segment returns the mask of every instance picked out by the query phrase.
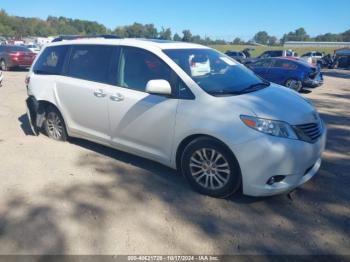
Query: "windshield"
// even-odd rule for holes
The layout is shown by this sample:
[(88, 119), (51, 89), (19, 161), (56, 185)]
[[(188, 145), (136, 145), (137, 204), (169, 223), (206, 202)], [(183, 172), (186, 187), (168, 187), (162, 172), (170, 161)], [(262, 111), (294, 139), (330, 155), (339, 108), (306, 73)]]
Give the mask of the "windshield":
[(269, 85), (269, 82), (263, 80), (254, 74), (253, 72), (229, 57), (212, 49), (168, 49), (163, 51), (175, 62), (206, 92), (213, 95), (236, 95), (255, 91)]

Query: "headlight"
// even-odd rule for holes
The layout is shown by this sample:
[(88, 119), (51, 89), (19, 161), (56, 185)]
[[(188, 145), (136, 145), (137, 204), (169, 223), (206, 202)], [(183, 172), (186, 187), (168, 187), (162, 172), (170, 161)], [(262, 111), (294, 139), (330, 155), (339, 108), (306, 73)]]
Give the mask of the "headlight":
[(292, 127), (287, 123), (286, 122), (273, 120), (266, 119), (249, 116), (241, 115), (240, 117), (244, 124), (245, 124), (249, 127), (263, 133), (274, 136), (287, 138), (294, 139), (298, 139), (298, 138)]

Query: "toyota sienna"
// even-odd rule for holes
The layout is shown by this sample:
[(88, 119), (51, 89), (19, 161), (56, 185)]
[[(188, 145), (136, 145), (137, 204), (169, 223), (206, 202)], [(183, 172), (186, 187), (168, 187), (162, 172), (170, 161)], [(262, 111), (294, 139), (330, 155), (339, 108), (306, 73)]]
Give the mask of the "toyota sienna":
[(82, 138), (150, 159), (180, 171), (194, 189), (201, 193), (215, 197), (226, 197), (241, 188), (244, 194), (254, 196), (267, 196), (290, 191), (311, 179), (319, 170), (326, 141), (326, 127), (312, 104), (296, 92), (264, 80), (247, 68), (224, 54), (207, 47), (195, 44), (155, 40), (90, 38), (56, 42), (48, 45), (40, 52), (26, 78), (28, 97), (27, 102), (27, 114), (34, 133), (43, 129), (50, 138), (64, 142), (69, 137)]

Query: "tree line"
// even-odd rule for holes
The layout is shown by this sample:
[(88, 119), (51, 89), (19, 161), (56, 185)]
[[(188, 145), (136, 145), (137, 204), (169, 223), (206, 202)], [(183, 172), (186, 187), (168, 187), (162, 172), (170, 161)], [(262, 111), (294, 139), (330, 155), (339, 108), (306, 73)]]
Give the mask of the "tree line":
[(261, 31), (255, 34), (251, 40), (245, 41), (237, 37), (232, 42), (221, 39), (212, 39), (209, 37), (202, 37), (199, 35), (193, 35), (191, 31), (187, 29), (182, 31), (181, 35), (177, 33), (173, 34), (170, 28), (164, 28), (158, 29), (152, 24), (147, 24), (135, 23), (131, 25), (123, 26), (119, 26), (112, 30), (99, 23), (84, 20), (50, 16), (45, 20), (37, 18), (30, 18), (8, 15), (3, 8), (0, 12), (0, 36), (15, 38), (20, 38), (30, 36), (40, 36), (42, 37), (60, 35), (88, 35), (111, 34), (124, 38), (149, 38), (189, 42), (193, 42), (207, 45), (214, 44), (248, 44), (253, 42), (265, 45), (275, 45), (289, 41), (350, 41), (350, 30), (340, 34), (327, 33), (323, 35), (319, 35), (313, 38), (308, 35), (304, 28), (300, 28), (286, 34), (280, 39), (274, 36), (269, 35), (266, 31)]
[[(329, 33), (318, 35), (315, 37), (310, 37), (307, 33), (302, 27), (283, 35), (283, 36), (279, 41), (275, 36), (271, 36), (265, 31), (261, 31), (255, 34), (253, 40), (257, 43), (268, 45), (274, 45), (288, 41), (311, 41), (328, 42), (326, 41), (333, 42), (350, 42), (350, 29), (344, 32), (339, 34)], [(235, 39), (234, 42), (239, 42), (240, 39)]]
[(93, 35), (112, 34), (122, 38), (149, 38), (201, 43), (204, 44), (225, 44), (226, 40), (213, 40), (208, 37), (202, 38), (198, 35), (192, 35), (191, 30), (183, 30), (181, 36), (177, 33), (173, 34), (170, 28), (162, 28), (159, 30), (152, 24), (147, 24), (135, 23), (131, 25), (117, 27), (113, 30), (110, 29), (99, 23), (95, 22), (77, 19), (73, 19), (64, 17), (58, 17), (50, 16), (45, 20), (37, 18), (30, 18), (8, 15), (5, 10), (1, 9), (0, 12), (0, 36), (15, 38), (20, 38), (30, 36), (34, 36), (43, 37), (61, 35)]

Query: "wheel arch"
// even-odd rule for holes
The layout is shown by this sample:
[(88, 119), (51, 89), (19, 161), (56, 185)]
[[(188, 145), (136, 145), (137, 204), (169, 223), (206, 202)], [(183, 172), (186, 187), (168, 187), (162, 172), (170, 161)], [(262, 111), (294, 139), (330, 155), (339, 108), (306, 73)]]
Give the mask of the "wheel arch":
[(190, 135), (186, 137), (181, 141), (177, 147), (175, 158), (176, 169), (179, 170), (180, 170), (181, 164), (181, 158), (184, 151), (187, 145), (196, 139), (204, 137), (205, 138), (209, 138), (214, 140), (219, 143), (227, 149), (230, 153), (234, 159), (237, 163), (240, 169), (240, 167), (239, 163), (234, 153), (226, 143), (219, 139), (211, 135), (205, 134), (199, 134), (201, 133), (197, 134)]
[(298, 75), (293, 75), (291, 76), (286, 76), (284, 82), (284, 84), (286, 84), (288, 80), (294, 80), (302, 82), (302, 80), (300, 76)]
[(37, 104), (36, 113), (38, 119), (36, 120), (37, 127), (41, 128), (43, 125), (44, 121), (46, 117), (46, 111), (48, 107), (52, 107), (56, 109), (61, 115), (64, 121), (64, 123), (67, 130), (66, 122), (67, 123), (65, 118), (60, 109), (53, 103), (49, 101), (45, 100), (37, 100), (33, 97)]

